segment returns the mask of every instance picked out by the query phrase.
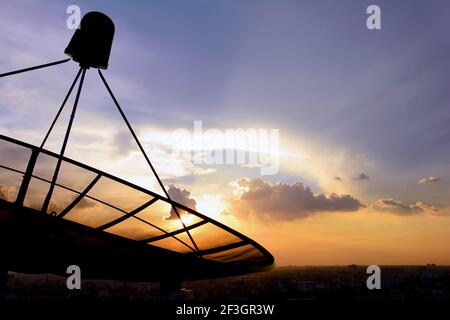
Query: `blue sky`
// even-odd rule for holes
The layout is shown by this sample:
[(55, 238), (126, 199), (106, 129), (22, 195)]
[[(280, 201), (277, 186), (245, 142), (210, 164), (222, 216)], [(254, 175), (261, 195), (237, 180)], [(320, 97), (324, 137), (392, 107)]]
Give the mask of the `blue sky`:
[[(117, 1), (17, 1), (1, 4), (0, 69), (4, 71), (63, 58), (63, 51), (73, 32), (65, 27), (67, 5), (78, 4), (83, 14), (96, 9), (107, 14), (115, 21), (116, 31), (109, 68), (105, 73), (113, 89), (130, 118), (142, 134), (150, 127), (168, 131), (178, 128), (192, 128), (194, 120), (202, 120), (207, 127), (226, 128), (279, 128), (281, 141), (291, 152), (307, 153), (314, 163), (282, 165), (279, 175), (266, 178), (273, 182), (304, 182), (317, 192), (350, 193), (368, 203), (388, 196), (411, 204), (419, 199), (440, 205), (448, 205), (450, 149), (450, 92), (447, 88), (450, 64), (449, 13), (450, 3), (442, 1), (148, 1), (121, 2)], [(76, 64), (71, 63), (47, 70), (0, 81), (0, 92), (8, 93), (0, 102), (0, 130), (4, 133), (38, 143), (76, 72)], [(94, 122), (112, 126), (98, 141), (108, 136), (109, 146), (118, 142), (124, 151), (132, 146), (95, 72), (90, 71), (87, 76), (81, 111), (75, 124), (88, 131), (88, 137), (75, 133), (73, 138), (79, 147), (96, 134), (87, 128)], [(241, 176), (256, 177), (259, 170), (239, 167), (219, 167), (208, 176), (178, 176), (186, 186), (196, 181), (217, 189), (226, 178), (231, 181)], [(370, 31), (365, 27), (366, 7), (373, 3), (380, 5), (382, 12), (382, 30)], [(428, 176), (438, 176), (439, 183), (418, 186), (417, 181)], [(368, 181), (351, 180), (362, 171), (371, 177)], [(345, 187), (330, 181), (335, 176), (343, 176)], [(214, 186), (214, 179), (221, 181)]]

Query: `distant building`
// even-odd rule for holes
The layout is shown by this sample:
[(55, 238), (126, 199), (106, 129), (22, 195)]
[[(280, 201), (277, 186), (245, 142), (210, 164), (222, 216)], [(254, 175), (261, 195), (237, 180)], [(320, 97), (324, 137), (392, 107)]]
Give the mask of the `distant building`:
[(354, 264), (352, 264), (348, 266), (348, 271), (350, 274), (354, 274), (357, 273), (358, 269), (358, 265)]
[(316, 291), (317, 287), (317, 282), (315, 281), (303, 281), (295, 280), (294, 282), (296, 285), (296, 289), (303, 293), (308, 294), (313, 293)]

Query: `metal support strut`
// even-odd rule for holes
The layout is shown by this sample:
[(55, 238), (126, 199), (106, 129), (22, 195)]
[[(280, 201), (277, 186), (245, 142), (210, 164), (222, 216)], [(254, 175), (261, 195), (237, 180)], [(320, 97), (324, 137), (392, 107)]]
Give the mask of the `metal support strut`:
[(74, 103), (71, 115), (64, 139), (54, 173), (50, 186), (49, 190), (43, 204), (41, 211), (43, 213), (47, 213), (50, 201), (54, 190), (55, 184), (57, 180), (62, 161), (70, 134), (77, 108), (78, 103), (80, 96), (84, 80), (86, 69), (81, 67), (80, 71), (82, 70), (80, 83), (79, 84), (77, 94)]
[(27, 68), (17, 70), (1, 74), (0, 73), (0, 78), (16, 74), (34, 70), (60, 64), (67, 62), (72, 59), (69, 58), (67, 59), (61, 60), (45, 64)]
[[(39, 153), (43, 148), (71, 93), (81, 73), (81, 79), (78, 88), (71, 115), (66, 131), (65, 136), (58, 159), (50, 186), (41, 210), (42, 213), (47, 213), (52, 195), (55, 187), (66, 148), (70, 135), (78, 104), (83, 84), (86, 71), (86, 67), (81, 66), (79, 71), (70, 88), (64, 100), (43, 140), (38, 151), (33, 154), (30, 160), (30, 165), (27, 169), (26, 175), (18, 197), (16, 201), (19, 205), (23, 203), (30, 179)], [(167, 198), (172, 203), (172, 207), (183, 227), (185, 231), (188, 235), (197, 253), (200, 251), (196, 243), (185, 224), (182, 220), (178, 208), (173, 204), (169, 194), (152, 164), (144, 149), (136, 135), (131, 125), (119, 104), (102, 73), (99, 69), (98, 72), (107, 90), (114, 102), (118, 110), (126, 124), (145, 159)], [(45, 64), (0, 74), (0, 78), (8, 76), (64, 63), (70, 60), (70, 58)]]
[[(44, 146), (51, 132), (63, 109), (67, 101), (71, 94), (74, 87), (77, 82), (80, 75), (82, 71), (81, 67), (75, 78), (58, 111), (38, 150), (34, 149), (31, 156), (21, 185), (16, 200), (16, 204), (23, 205), (24, 200), (30, 183), (32, 174), (38, 157)], [(28, 68), (26, 68), (0, 74), (0, 78), (16, 74), (30, 71), (34, 70), (64, 63), (70, 60), (70, 58)]]
[[(114, 102), (118, 110), (126, 124), (145, 159), (156, 178), (163, 191), (168, 199), (172, 201), (165, 187), (156, 171), (134, 131), (125, 114), (119, 104), (108, 84), (99, 68), (98, 72), (106, 88)], [(185, 224), (182, 220), (179, 212), (176, 206), (172, 204), (172, 207), (182, 225), (189, 237), (197, 252), (199, 252), (199, 248), (194, 240)]]

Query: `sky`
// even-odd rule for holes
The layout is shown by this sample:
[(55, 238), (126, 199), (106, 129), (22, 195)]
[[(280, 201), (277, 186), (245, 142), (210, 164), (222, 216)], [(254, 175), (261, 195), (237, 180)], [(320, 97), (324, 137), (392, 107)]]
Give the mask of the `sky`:
[[(130, 120), (166, 186), (170, 186), (178, 201), (190, 204), (203, 213), (231, 225), (256, 240), (272, 252), (278, 265), (399, 264), (450, 263), (450, 169), (450, 92), (447, 88), (450, 68), (449, 3), (442, 1), (203, 1), (20, 1), (0, 3), (0, 73), (65, 58), (64, 50), (74, 31), (66, 27), (68, 5), (78, 5), (83, 13), (101, 10), (114, 21), (116, 30), (108, 69), (103, 73)], [(94, 69), (88, 70), (66, 155), (154, 190), (159, 189)], [(73, 61), (58, 66), (0, 79), (0, 133), (39, 145), (79, 68)], [(262, 174), (266, 162), (221, 164), (194, 160), (192, 153), (201, 158), (210, 151), (223, 149), (264, 156), (277, 166), (273, 175)], [(267, 142), (263, 151), (251, 143), (241, 146), (223, 143), (220, 134), (237, 129), (255, 129), (278, 135), (274, 145)], [(216, 129), (200, 146), (175, 134), (181, 132), (194, 134), (195, 123), (200, 121), (204, 129)], [(58, 151), (68, 117), (68, 107), (46, 145), (50, 150)], [(372, 3), (381, 7), (381, 30), (368, 30), (366, 9)]]

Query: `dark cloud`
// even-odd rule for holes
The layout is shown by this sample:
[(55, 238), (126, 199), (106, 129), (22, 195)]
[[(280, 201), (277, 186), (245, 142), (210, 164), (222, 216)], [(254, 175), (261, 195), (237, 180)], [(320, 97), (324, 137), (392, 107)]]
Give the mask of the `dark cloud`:
[(370, 205), (370, 210), (374, 211), (379, 212), (389, 213), (399, 215), (408, 215), (424, 213), (429, 212), (436, 212), (439, 210), (435, 207), (427, 204), (421, 201), (417, 201), (416, 203), (408, 205), (398, 200), (390, 199), (379, 199)]
[(94, 201), (84, 197), (84, 198), (81, 199), (77, 205), (77, 208), (80, 209), (96, 207), (97, 205), (98, 204)]
[(432, 183), (440, 181), (440, 179), (439, 178), (434, 176), (429, 176), (431, 177), (427, 177), (422, 179), (417, 182), (417, 183), (421, 184), (428, 183)]
[(365, 206), (358, 200), (349, 195), (326, 194), (314, 194), (310, 188), (306, 187), (301, 183), (288, 184), (284, 183), (277, 183), (273, 184), (258, 178), (253, 179), (242, 178), (232, 183), (232, 184), (241, 195), (228, 200), (232, 214), (238, 215), (242, 214), (246, 215), (250, 214), (255, 216), (262, 217), (266, 216), (274, 219), (287, 220), (292, 220), (305, 217), (318, 212), (334, 212), (355, 211)]
[(361, 173), (357, 175), (354, 179), (355, 180), (369, 180), (370, 178), (367, 174), (363, 173)]
[[(190, 193), (188, 190), (179, 188), (174, 185), (170, 185), (168, 190), (167, 190), (169, 195), (172, 200), (194, 210), (196, 210), (196, 203), (195, 199), (191, 198), (190, 197)], [(177, 219), (179, 219), (178, 218), (175, 212), (172, 207), (170, 214), (170, 215), (165, 218), (166, 220)], [(185, 212), (183, 211), (179, 210), (180, 215)]]

